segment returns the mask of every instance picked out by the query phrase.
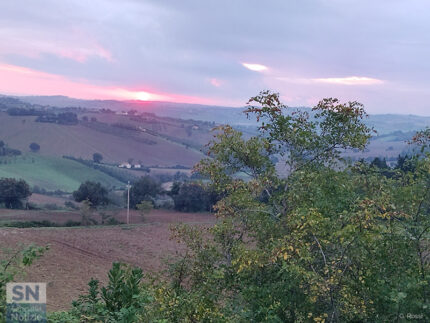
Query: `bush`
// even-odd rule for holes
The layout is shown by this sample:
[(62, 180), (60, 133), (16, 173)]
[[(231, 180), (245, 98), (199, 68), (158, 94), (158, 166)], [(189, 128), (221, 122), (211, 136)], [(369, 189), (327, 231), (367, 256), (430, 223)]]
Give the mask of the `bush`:
[(104, 159), (103, 158), (102, 154), (98, 153), (94, 153), (93, 156), (93, 161), (96, 163), (102, 163), (100, 162)]
[(29, 147), (32, 152), (38, 152), (40, 149), (40, 145), (34, 142), (30, 144)]
[(158, 209), (173, 209), (175, 205), (172, 197), (168, 195), (157, 195), (155, 199), (153, 201), (154, 207)]
[(6, 223), (1, 226), (7, 227), (22, 228), (44, 227), (57, 227), (57, 224), (48, 220), (43, 220), (41, 221), (15, 221)]
[(74, 203), (70, 201), (65, 201), (64, 203), (65, 207), (69, 208), (73, 210), (79, 210), (79, 207)]
[(68, 220), (64, 225), (66, 227), (71, 227), (80, 226), (81, 224), (81, 222), (79, 221)]
[(74, 322), (75, 319), (85, 317), (86, 321), (95, 322), (137, 322), (139, 312), (146, 305), (140, 294), (140, 287), (143, 274), (141, 268), (132, 268), (123, 264), (117, 263), (113, 263), (112, 269), (109, 272), (109, 281), (106, 287), (101, 287), (98, 280), (93, 279), (88, 283), (89, 288), (88, 293), (79, 297), (78, 300), (73, 302), (73, 310), (69, 313), (73, 315), (65, 316), (70, 322)]
[(110, 219), (109, 217), (105, 223), (107, 225), (118, 225), (123, 223), (121, 222), (115, 218), (114, 217), (110, 217)]

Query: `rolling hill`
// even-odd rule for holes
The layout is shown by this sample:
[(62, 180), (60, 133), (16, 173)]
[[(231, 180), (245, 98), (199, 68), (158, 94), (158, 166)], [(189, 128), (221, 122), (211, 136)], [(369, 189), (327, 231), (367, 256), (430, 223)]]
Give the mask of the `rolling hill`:
[[(96, 170), (70, 160), (66, 161), (61, 156), (70, 156), (89, 160), (95, 152), (103, 154), (103, 162), (116, 165), (132, 158), (134, 163), (139, 163), (149, 167), (174, 167), (178, 165), (190, 168), (204, 157), (204, 147), (213, 136), (211, 129), (218, 123), (230, 123), (244, 132), (247, 137), (256, 133), (256, 123), (252, 120), (247, 120), (240, 109), (234, 108), (159, 102), (128, 102), (72, 99), (60, 96), (46, 97), (0, 98), (0, 138), (12, 148), (21, 150), (25, 154), (30, 153), (29, 144), (35, 141), (41, 148), (37, 155), (37, 165), (31, 165), (24, 159), (12, 164), (0, 165), (0, 176), (24, 177), (33, 185), (40, 185), (49, 190), (56, 189), (68, 190), (75, 189), (80, 182), (86, 179), (95, 178), (109, 186), (117, 186), (120, 182), (105, 174), (101, 175)], [(373, 115), (366, 122), (378, 130), (378, 135), (373, 138), (365, 151), (350, 151), (346, 155), (354, 160), (365, 158), (383, 157), (393, 164), (398, 155), (408, 151), (407, 141), (412, 135), (414, 131), (430, 125), (430, 118), (426, 117), (390, 115)], [(11, 108), (24, 109), (35, 109), (47, 114), (58, 114), (65, 111), (75, 113), (79, 121), (72, 125), (66, 125), (53, 122), (36, 122), (37, 116), (31, 115), (12, 115), (6, 111)], [(63, 168), (65, 174), (60, 174)], [(78, 176), (72, 174), (83, 174)]]
[[(59, 107), (71, 107), (69, 106), (97, 109), (106, 108), (118, 111), (129, 110), (134, 109), (140, 112), (152, 112), (159, 116), (184, 119), (189, 119), (206, 121), (224, 124), (227, 123), (234, 125), (249, 126), (255, 126), (255, 121), (247, 119), (242, 112), (243, 108), (224, 107), (182, 103), (162, 102), (126, 101), (104, 100), (85, 100), (75, 99), (63, 96), (28, 96), (19, 98), (23, 101), (35, 104), (56, 106)], [(406, 132), (419, 130), (424, 128), (430, 126), (430, 117), (412, 115), (408, 114), (401, 115), (393, 114), (383, 114), (379, 115), (371, 115), (366, 121), (367, 124), (374, 127), (381, 134), (385, 134), (397, 131), (401, 131)], [(301, 109), (310, 109), (305, 107)]]
[[(167, 134), (163, 136), (155, 132), (148, 133), (115, 127), (103, 122), (89, 123), (80, 123), (76, 125), (61, 125), (53, 123), (47, 123), (35, 122), (36, 116), (10, 116), (4, 112), (0, 112), (0, 138), (10, 146), (23, 152), (28, 152), (30, 143), (35, 142), (41, 146), (39, 155), (60, 157), (66, 155), (88, 159), (92, 158), (93, 153), (98, 152), (102, 154), (105, 162), (120, 163), (131, 158), (146, 165), (172, 166), (179, 165), (190, 167), (202, 158), (203, 154), (197, 149), (197, 144), (193, 147), (181, 142), (180, 137), (172, 134), (170, 139)], [(192, 133), (195, 137), (201, 139), (202, 135)], [(112, 122), (120, 122), (119, 117)], [(124, 124), (128, 121), (124, 117)]]
[(78, 162), (62, 158), (44, 156), (29, 153), (21, 156), (13, 157), (4, 157), (0, 158), (0, 178), (5, 177), (23, 179), (28, 182), (30, 186), (38, 186), (46, 190), (51, 191), (59, 190), (67, 192), (71, 192), (77, 189), (81, 183), (88, 180), (98, 182), (109, 188), (123, 188), (125, 184), (102, 172), (86, 166)]

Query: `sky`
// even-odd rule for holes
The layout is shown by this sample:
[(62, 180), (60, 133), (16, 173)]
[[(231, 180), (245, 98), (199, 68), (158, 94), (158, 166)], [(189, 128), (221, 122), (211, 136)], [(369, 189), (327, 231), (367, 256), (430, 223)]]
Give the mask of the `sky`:
[(0, 93), (18, 95), (64, 95), (77, 98), (92, 99), (144, 100), (182, 102), (243, 107), (249, 98), (267, 89), (279, 92), (283, 101), (290, 106), (312, 106), (325, 97), (336, 97), (344, 101), (358, 101), (363, 103), (369, 113), (392, 113), (430, 115), (430, 1), (424, 0), (216, 0), (93, 0), (89, 1), (75, 0), (0, 0)]

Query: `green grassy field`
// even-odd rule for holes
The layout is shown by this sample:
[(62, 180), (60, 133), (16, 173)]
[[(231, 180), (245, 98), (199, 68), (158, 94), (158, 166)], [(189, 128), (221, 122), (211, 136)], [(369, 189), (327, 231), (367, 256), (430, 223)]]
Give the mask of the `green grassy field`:
[[(59, 190), (71, 192), (77, 189), (82, 182), (89, 180), (99, 182), (103, 185), (109, 187), (122, 187), (124, 184), (112, 177), (97, 170), (93, 169), (74, 161), (62, 158), (42, 156), (35, 154), (27, 154), (14, 158), (0, 158), (1, 162), (0, 167), (0, 177), (6, 177), (21, 178), (25, 180), (32, 186), (36, 185), (50, 191), (55, 190)], [(3, 163), (7, 160), (7, 164)]]

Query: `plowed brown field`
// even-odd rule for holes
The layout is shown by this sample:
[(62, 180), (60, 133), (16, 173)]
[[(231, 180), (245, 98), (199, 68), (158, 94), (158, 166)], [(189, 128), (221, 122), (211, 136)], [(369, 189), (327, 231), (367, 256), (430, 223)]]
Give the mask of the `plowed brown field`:
[[(141, 267), (145, 271), (157, 272), (163, 269), (163, 259), (175, 256), (183, 247), (175, 241), (170, 239), (170, 226), (181, 222), (193, 225), (209, 226), (215, 222), (214, 216), (209, 214), (181, 213), (170, 211), (153, 210), (145, 219), (143, 224), (138, 214), (132, 213), (132, 223), (141, 222), (128, 226), (106, 226), (59, 228), (36, 228), (28, 229), (6, 228), (0, 229), (0, 254), (2, 248), (18, 248), (22, 245), (33, 243), (40, 245), (50, 244), (50, 250), (39, 260), (35, 262), (19, 280), (30, 282), (47, 282), (47, 294), (48, 310), (53, 311), (69, 308), (72, 300), (80, 294), (86, 292), (88, 281), (93, 277), (105, 282), (107, 277), (107, 273), (113, 262), (118, 261)], [(120, 221), (125, 221), (125, 212), (118, 215)], [(38, 220), (43, 217), (41, 212), (34, 214)], [(77, 216), (72, 214), (71, 218)], [(58, 216), (68, 216), (63, 214)]]

